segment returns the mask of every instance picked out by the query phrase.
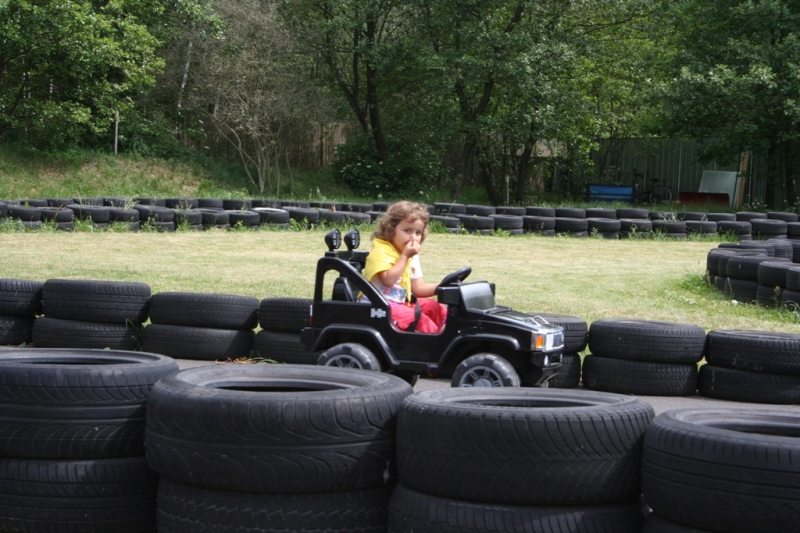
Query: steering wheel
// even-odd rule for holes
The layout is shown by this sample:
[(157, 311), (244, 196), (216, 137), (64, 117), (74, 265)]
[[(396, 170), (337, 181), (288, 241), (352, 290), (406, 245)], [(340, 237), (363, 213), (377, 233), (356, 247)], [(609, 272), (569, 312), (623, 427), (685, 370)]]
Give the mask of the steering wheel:
[(470, 266), (465, 266), (456, 271), (449, 274), (443, 278), (439, 285), (440, 286), (444, 286), (455, 285), (465, 280), (470, 274), (472, 270)]

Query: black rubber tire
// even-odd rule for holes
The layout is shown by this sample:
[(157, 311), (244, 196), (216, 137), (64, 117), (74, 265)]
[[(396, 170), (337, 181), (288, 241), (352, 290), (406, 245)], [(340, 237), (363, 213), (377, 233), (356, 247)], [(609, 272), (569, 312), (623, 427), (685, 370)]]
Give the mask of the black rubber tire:
[(388, 520), (388, 533), (461, 533), (465, 531), (487, 533), (641, 533), (642, 515), (635, 503), (626, 503), (590, 506), (523, 506), (464, 501), (425, 494), (398, 484), (391, 498)]
[(232, 227), (240, 223), (246, 227), (257, 226), (260, 224), (261, 218), (257, 212), (247, 210), (243, 211), (231, 210), (226, 210), (229, 216), (229, 220)]
[(222, 361), (246, 358), (251, 355), (255, 335), (252, 330), (190, 327), (174, 325), (150, 324), (144, 328), (142, 336), (142, 349), (149, 352), (162, 354), (181, 359)]
[(586, 210), (582, 208), (563, 207), (555, 208), (555, 218), (586, 219)]
[(637, 361), (667, 363), (697, 363), (702, 359), (706, 341), (706, 334), (704, 329), (696, 325), (648, 320), (616, 319), (603, 319), (592, 322), (589, 328), (588, 346), (594, 356)]
[(736, 221), (736, 213), (706, 213), (706, 219), (710, 221), (720, 222), (725, 221)]
[(151, 465), (162, 475), (178, 482), (217, 489), (286, 493), (338, 491), (388, 486), (395, 479), (394, 468), (397, 413), (403, 400), (414, 391), (409, 384), (390, 374), (314, 366), (257, 364), (200, 367), (175, 373), (159, 381), (150, 394), (147, 411), (147, 454)]
[(621, 219), (649, 219), (649, 213), (647, 209), (635, 208), (618, 208), (616, 211), (616, 218)]
[(550, 323), (560, 326), (564, 329), (564, 346), (563, 353), (572, 354), (580, 352), (586, 349), (588, 340), (588, 326), (585, 320), (581, 318), (567, 315), (534, 312), (530, 314), (542, 317)]
[(639, 468), (641, 439), (654, 414), (653, 407), (637, 398), (586, 391), (533, 388), (493, 388), (489, 389), (443, 389), (418, 392), (404, 401), (398, 420), (397, 439), (398, 466), (402, 483), (410, 488), (424, 493), (463, 500), (520, 505), (581, 505), (628, 501), (639, 495)]
[(496, 214), (488, 216), (494, 220), (494, 228), (499, 229), (508, 230), (523, 229), (523, 220), (520, 216)]
[(705, 397), (732, 401), (772, 404), (793, 404), (800, 403), (800, 376), (773, 374), (730, 369), (706, 364), (699, 369), (698, 388), (700, 394)]
[(390, 202), (386, 202), (380, 201), (382, 202), (374, 202), (372, 205), (372, 209), (375, 211), (381, 212), (385, 213), (391, 204)]
[(584, 356), (582, 371), (583, 384), (587, 389), (624, 394), (631, 394), (647, 396), (689, 396), (696, 394), (698, 377), (697, 365), (693, 363), (661, 363), (625, 360), (590, 355)]
[(781, 295), (782, 289), (778, 287), (759, 284), (756, 293), (756, 305), (767, 308), (774, 308), (781, 305)]
[(0, 530), (31, 533), (151, 533), (156, 528), (156, 496), (158, 480), (143, 456), (138, 457), (73, 461), (62, 461), (38, 459), (0, 459)]
[(652, 230), (655, 232), (659, 232), (667, 234), (668, 236), (674, 234), (686, 234), (687, 230), (686, 223), (681, 221), (663, 220), (656, 219), (651, 221), (652, 225)]
[(165, 223), (170, 222), (174, 222), (174, 210), (164, 207), (152, 205), (137, 205), (133, 208), (139, 212), (139, 218), (140, 222), (145, 222), (156, 223), (163, 222)]
[(71, 198), (46, 198), (47, 206), (50, 207), (55, 207), (60, 208), (64, 207), (69, 204), (74, 203)]
[(3, 278), (0, 281), (0, 315), (25, 316), (31, 317), (36, 315), (41, 314), (42, 304), (42, 291), (43, 283), (38, 281)]
[(545, 207), (528, 206), (526, 209), (526, 215), (529, 216), (540, 217), (553, 218), (556, 216), (556, 212), (555, 208)]
[(74, 213), (71, 209), (53, 208), (42, 208), (42, 214), (41, 219), (42, 221), (63, 222), (72, 222), (74, 219)]
[(206, 209), (200, 208), (202, 225), (207, 226), (222, 225), (229, 224), (229, 213), (224, 211), (211, 209)]
[(753, 220), (767, 219), (766, 213), (756, 212), (749, 212), (743, 211), (745, 212), (736, 212), (736, 221), (745, 221), (749, 222)]
[(0, 351), (0, 379), (3, 385), (0, 395), (0, 456), (25, 458), (80, 459), (144, 455), (145, 406), (148, 394), (154, 383), (166, 375), (179, 369), (172, 359), (154, 354), (104, 350), (18, 349)]
[(555, 230), (557, 233), (576, 232), (588, 232), (588, 221), (582, 218), (577, 218), (555, 217)]
[(372, 210), (372, 204), (363, 203), (343, 202), (341, 210), (350, 212), (359, 213), (366, 213)]
[(619, 232), (621, 228), (621, 223), (618, 219), (602, 218), (591, 218), (587, 217), (588, 227), (588, 231), (596, 230), (601, 233)]
[(208, 208), (223, 209), (224, 204), (222, 199), (216, 198), (198, 198), (198, 204), (200, 208)]
[(676, 212), (676, 219), (680, 221), (704, 221), (708, 220), (705, 212)]
[(520, 217), (527, 215), (527, 211), (525, 207), (513, 206), (495, 206), (496, 214), (505, 215), (510, 215)]
[(313, 300), (304, 298), (266, 298), (261, 300), (258, 310), (258, 323), (260, 327), (266, 330), (281, 332), (296, 333), (309, 326), (310, 312)]
[(555, 229), (555, 217), (546, 217), (533, 215), (523, 216), (523, 229), (530, 232), (541, 232)]
[(581, 356), (578, 354), (573, 354), (563, 353), (561, 357), (561, 368), (557, 374), (547, 382), (549, 388), (575, 388), (580, 385), (581, 375)]
[(767, 255), (771, 257), (775, 257), (775, 242), (759, 241), (745, 241), (743, 242), (724, 242), (719, 244), (718, 248), (731, 248), (735, 250), (750, 252), (757, 251), (761, 251), (766, 252)]
[(477, 353), (466, 358), (457, 365), (451, 377), (451, 386), (468, 388), (475, 387), (521, 387), (521, 378), (510, 362), (500, 356), (489, 353)]
[(460, 220), (462, 227), (468, 230), (494, 230), (494, 219), (489, 217), (463, 214), (454, 214), (454, 216)]
[(374, 488), (361, 490), (298, 494), (294, 493), (266, 493), (220, 490), (191, 486), (162, 478), (158, 488), (158, 501), (157, 520), (159, 533), (230, 533), (234, 532), (265, 533), (327, 532), (334, 533), (385, 533), (389, 500), (392, 490), (388, 487)]
[(718, 265), (720, 256), (724, 255), (729, 256), (741, 253), (736, 250), (728, 249), (712, 248), (708, 253), (706, 257), (706, 271), (708, 275), (715, 276), (719, 275)]
[(652, 222), (648, 219), (620, 219), (620, 231), (644, 233), (648, 233), (652, 232)]
[[(729, 248), (718, 248), (713, 250), (721, 252), (714, 255), (717, 257), (717, 274), (722, 276), (727, 277), (727, 263), (731, 256), (763, 257), (770, 258), (767, 254), (767, 251), (762, 249), (751, 249), (750, 251), (746, 251)], [(723, 252), (734, 252), (729, 254), (721, 253)]]
[(259, 214), (261, 224), (288, 224), (290, 219), (288, 212), (282, 209), (261, 207), (263, 208), (254, 208), (253, 211)]
[(147, 320), (151, 290), (148, 284), (137, 282), (121, 282), (90, 280), (50, 279), (43, 284), (42, 293), (42, 310), (44, 315), (50, 318), (119, 324), (140, 324)]
[(320, 219), (320, 212), (314, 209), (291, 206), (285, 206), (282, 208), (288, 212), (291, 219), (301, 223), (306, 222), (309, 224), (318, 224)]
[(707, 530), (701, 530), (666, 520), (652, 513), (645, 518), (642, 533), (714, 533)]
[(783, 306), (792, 311), (800, 310), (800, 291), (796, 291), (787, 289), (784, 289), (781, 293), (781, 302)]
[(788, 223), (791, 222), (798, 222), (798, 214), (789, 212), (767, 212), (767, 219), (777, 220), (781, 220)]
[(755, 238), (770, 238), (776, 236), (787, 236), (787, 223), (781, 220), (765, 219), (756, 219), (751, 221), (752, 231)]
[(730, 278), (725, 278), (725, 282), (723, 294), (727, 297), (742, 303), (756, 303), (757, 299), (758, 289), (760, 285), (757, 281), (753, 281)]
[(466, 213), (466, 207), (464, 204), (454, 203), (444, 203), (438, 202), (434, 204), (434, 213), (440, 215), (447, 215), (462, 214)]
[(9, 205), (4, 202), (0, 202), (0, 219), (6, 218), (8, 213), (8, 206)]
[(787, 224), (787, 237), (792, 240), (800, 238), (800, 222), (791, 222)]
[(685, 409), (669, 411), (658, 416), (645, 435), (642, 468), (642, 486), (645, 500), (658, 516), (696, 528), (725, 533), (763, 533), (797, 530), (800, 525), (800, 465), (791, 459), (797, 454), (797, 438), (800, 433), (800, 417), (797, 412), (760, 410), (751, 412), (734, 409)]
[(114, 222), (139, 222), (139, 211), (133, 209), (111, 208), (109, 211), (109, 221)]
[(775, 248), (774, 256), (777, 258), (785, 258), (791, 261), (793, 261), (795, 245), (787, 239), (779, 237), (768, 238), (769, 243)]
[(0, 345), (13, 346), (17, 346), (30, 343), (32, 342), (32, 329), (35, 318), (31, 316), (0, 315)]
[(255, 297), (234, 295), (180, 292), (161, 292), (153, 295), (150, 299), (150, 306), (149, 310), (151, 323), (178, 326), (184, 326), (196, 328), (211, 328), (235, 330), (254, 329), (258, 323), (259, 300)]
[[(131, 200), (127, 198), (123, 197), (102, 197), (101, 200), (101, 205), (108, 207), (117, 208), (122, 208), (126, 206)], [(69, 203), (73, 203), (71, 200)]]
[(172, 209), (183, 210), (191, 210), (196, 209), (200, 207), (198, 198), (165, 198), (165, 206)]
[(189, 210), (175, 209), (174, 221), (176, 225), (187, 224), (191, 226), (194, 225), (202, 225), (202, 213), (198, 210)]
[(687, 220), (685, 221), (687, 233), (697, 233), (701, 235), (705, 235), (716, 234), (718, 231), (718, 227), (717, 222), (711, 221)]
[(608, 219), (617, 219), (617, 210), (612, 208), (586, 208), (585, 212), (587, 219), (591, 218)]
[(26, 207), (22, 205), (9, 204), (7, 207), (7, 217), (25, 222), (41, 221), (41, 213), (42, 209), (37, 207)]
[(718, 233), (728, 233), (740, 236), (750, 236), (752, 231), (752, 226), (750, 222), (742, 221), (717, 221), (718, 229)]
[(133, 200), (138, 203), (138, 205), (146, 206), (159, 207), (166, 207), (166, 200), (163, 198), (139, 197), (134, 197)]
[(800, 376), (800, 335), (765, 331), (729, 330), (714, 330), (709, 333), (707, 338), (706, 359), (709, 364), (722, 367), (750, 371), (793, 375)]
[(83, 321), (58, 319), (46, 317), (39, 317), (34, 320), (32, 335), (33, 343), (36, 348), (71, 348), (94, 349), (130, 350), (136, 350), (139, 345), (139, 334), (135, 326)]
[(486, 216), (496, 214), (496, 209), (492, 206), (476, 205), (469, 204), (465, 206), (465, 214), (469, 215)]
[(728, 259), (726, 270), (726, 274), (728, 278), (752, 281), (758, 281), (758, 272), (760, 263), (767, 262), (785, 262), (791, 264), (790, 260), (786, 258), (754, 256), (745, 256), (737, 255)]
[(252, 201), (248, 199), (222, 199), (222, 205), (223, 209), (227, 211), (236, 211), (249, 210), (252, 206)]
[(313, 352), (308, 350), (302, 342), (299, 333), (291, 333), (275, 332), (266, 330), (262, 330), (255, 334), (254, 351), (254, 356), (270, 359), (281, 363), (309, 365), (316, 365), (319, 359), (321, 352)]

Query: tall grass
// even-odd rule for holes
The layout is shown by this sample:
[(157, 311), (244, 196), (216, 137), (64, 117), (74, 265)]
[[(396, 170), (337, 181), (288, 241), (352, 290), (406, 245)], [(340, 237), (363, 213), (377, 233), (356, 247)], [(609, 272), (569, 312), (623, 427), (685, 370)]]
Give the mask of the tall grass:
[[(422, 261), (426, 280), (434, 281), (467, 264), (474, 270), (469, 280), (487, 280), (497, 283), (497, 302), (520, 310), (575, 315), (589, 322), (602, 318), (633, 318), (692, 323), (709, 329), (753, 329), (800, 333), (800, 327), (793, 313), (731, 303), (702, 282), (708, 250), (718, 243), (709, 242), (546, 238), (529, 235), (517, 237), (431, 234), (423, 246)], [(0, 277), (28, 279), (72, 278), (141, 281), (149, 284), (154, 291), (188, 291), (250, 295), (258, 297), (312, 297), (316, 262), (324, 250), (322, 231), (212, 231), (172, 233), (76, 233), (46, 232), (0, 233), (3, 260), (0, 264)], [(368, 230), (362, 233), (363, 248), (369, 248)]]

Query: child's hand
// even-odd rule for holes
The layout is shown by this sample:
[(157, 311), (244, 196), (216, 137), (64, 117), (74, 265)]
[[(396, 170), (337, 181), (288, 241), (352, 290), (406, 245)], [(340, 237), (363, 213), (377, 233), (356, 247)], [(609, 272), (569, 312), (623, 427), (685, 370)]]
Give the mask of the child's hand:
[(412, 239), (407, 242), (404, 250), (403, 251), (403, 255), (407, 258), (411, 258), (419, 253), (421, 244), (419, 240), (415, 239)]

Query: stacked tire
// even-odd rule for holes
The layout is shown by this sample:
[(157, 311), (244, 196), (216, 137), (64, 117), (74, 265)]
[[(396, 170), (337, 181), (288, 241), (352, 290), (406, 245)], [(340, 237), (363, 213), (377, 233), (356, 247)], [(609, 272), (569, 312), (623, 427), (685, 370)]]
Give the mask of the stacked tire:
[(147, 414), (147, 458), (160, 477), (157, 526), (160, 533), (194, 533), (198, 531), (247, 531), (253, 533), (307, 531), (385, 533), (388, 503), (395, 481), (396, 422), (402, 400), (413, 392), (409, 384), (385, 373), (310, 366), (253, 364), (200, 367), (179, 372), (161, 380), (150, 395)]
[(564, 330), (564, 347), (561, 358), (561, 368), (557, 375), (547, 382), (549, 388), (575, 388), (579, 386), (581, 377), (581, 358), (580, 353), (587, 347), (588, 333), (588, 325), (583, 319), (567, 315), (540, 313), (533, 313), (543, 318), (551, 324), (561, 326)]
[(702, 327), (688, 324), (642, 320), (616, 319), (602, 319), (591, 323), (588, 344), (591, 353), (583, 359), (583, 384), (588, 389), (626, 394), (666, 396), (684, 396), (696, 394), (698, 373), (697, 364), (703, 357), (706, 343), (706, 334)]
[(32, 331), (36, 315), (41, 314), (42, 302), (42, 283), (37, 281), (13, 279), (0, 279), (0, 345), (18, 346), (32, 342)]
[(763, 533), (797, 531), (800, 527), (800, 465), (797, 459), (800, 449), (800, 416), (797, 412), (764, 410), (746, 411), (727, 409), (684, 409), (663, 413), (656, 417), (645, 436), (642, 465), (642, 489), (645, 502), (653, 510), (642, 533)]
[(652, 407), (639, 399), (596, 392), (518, 388), (495, 389), (447, 389), (423, 391), (406, 399), (399, 415), (397, 452), (400, 483), (394, 492), (389, 511), (389, 533), (444, 533), (470, 531), (514, 533), (523, 532), (563, 533), (640, 532), (642, 519), (638, 506), (641, 450), (644, 433), (654, 415)]
[(713, 330), (708, 333), (706, 351), (707, 364), (701, 367), (698, 384), (700, 395), (712, 398), (734, 401), (775, 404), (800, 404), (800, 336), (786, 333), (759, 331), (733, 330)]
[(71, 348), (135, 350), (140, 344), (139, 329), (142, 323), (146, 321), (151, 290), (147, 284), (136, 282), (120, 282), (88, 280), (51, 279), (44, 283), (42, 289), (42, 311), (44, 316), (35, 318), (32, 335), (34, 346), (42, 348)]
[(254, 354), (259, 357), (283, 363), (296, 364), (316, 365), (320, 354), (307, 350), (301, 341), (300, 334), (303, 328), (308, 327), (312, 300), (300, 298), (266, 298), (260, 301), (258, 312), (258, 321), (261, 329), (255, 336)]
[(150, 323), (144, 329), (142, 340), (143, 350), (168, 355), (176, 358), (196, 360), (233, 360), (250, 357), (253, 346), (259, 301), (256, 297), (218, 294), (172, 292), (162, 292), (154, 295), (150, 300)]
[(157, 475), (148, 466), (144, 449), (145, 409), (148, 394), (155, 382), (179, 368), (171, 359), (153, 354), (99, 350), (19, 349), (0, 353), (0, 474), (0, 530), (36, 533), (142, 533), (155, 531)]

